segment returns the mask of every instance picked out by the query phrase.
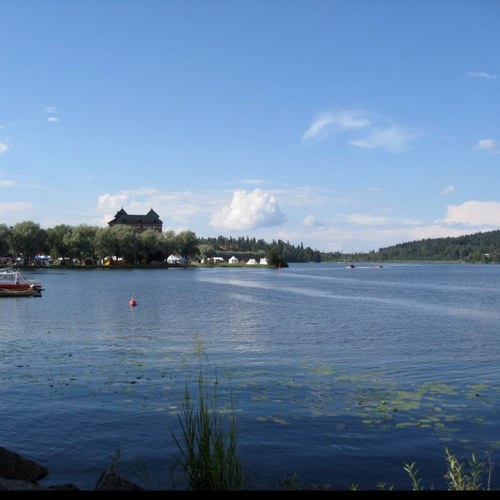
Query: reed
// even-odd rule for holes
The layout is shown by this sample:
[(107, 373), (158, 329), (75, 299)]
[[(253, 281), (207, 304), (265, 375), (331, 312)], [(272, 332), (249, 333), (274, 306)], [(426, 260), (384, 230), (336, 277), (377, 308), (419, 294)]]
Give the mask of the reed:
[[(445, 477), (449, 486), (449, 490), (456, 491), (476, 491), (482, 489), (481, 478), (486, 471), (486, 467), (484, 463), (479, 461), (475, 453), (472, 453), (470, 459), (467, 464), (460, 461), (447, 447), (445, 450), (448, 468)], [(486, 488), (488, 491), (490, 488), (490, 483), (492, 464), (488, 454), (489, 466), (488, 480)]]
[(214, 387), (214, 394), (211, 398), (207, 394), (205, 379), (200, 369), (198, 384), (198, 404), (196, 407), (186, 384), (182, 413), (178, 416), (181, 429), (181, 437), (179, 438), (172, 434), (180, 453), (175, 459), (186, 479), (188, 490), (238, 490), (242, 488), (243, 478), (240, 460), (238, 455), (235, 417), (232, 411), (228, 424), (217, 407), (217, 396), (216, 391), (217, 383)]
[[(490, 490), (492, 468), (492, 463), (489, 453), (487, 453), (488, 465), (484, 462), (479, 461), (476, 454), (472, 453), (468, 462), (461, 461), (456, 455), (451, 452), (449, 448), (445, 448), (447, 469), (444, 477), (448, 485), (448, 491), (478, 491), (483, 489), (481, 478), (488, 472), (487, 483), (485, 489)], [(418, 491), (423, 490), (422, 480), (418, 476), (419, 471), (416, 468), (415, 462), (409, 464), (405, 464), (404, 469), (409, 475), (411, 482), (413, 491)]]

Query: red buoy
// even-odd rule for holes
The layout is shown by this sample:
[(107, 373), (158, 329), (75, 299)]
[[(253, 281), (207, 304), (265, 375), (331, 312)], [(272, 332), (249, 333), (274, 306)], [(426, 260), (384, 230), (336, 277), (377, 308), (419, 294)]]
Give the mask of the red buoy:
[(132, 294), (132, 297), (129, 302), (129, 306), (136, 306), (137, 304), (136, 300)]

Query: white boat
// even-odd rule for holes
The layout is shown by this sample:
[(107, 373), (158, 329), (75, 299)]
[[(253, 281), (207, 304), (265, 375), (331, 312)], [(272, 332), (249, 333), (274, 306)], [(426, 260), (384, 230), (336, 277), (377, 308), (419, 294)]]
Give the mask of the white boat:
[(8, 267), (4, 268), (0, 268), (0, 297), (12, 297), (35, 296), (41, 296), (42, 286), (39, 280), (29, 280), (23, 275), (19, 269), (12, 267)]

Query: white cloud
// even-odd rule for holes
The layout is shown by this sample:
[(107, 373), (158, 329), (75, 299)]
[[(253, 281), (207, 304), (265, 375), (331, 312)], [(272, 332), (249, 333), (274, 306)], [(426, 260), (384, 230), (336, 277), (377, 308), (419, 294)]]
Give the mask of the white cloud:
[[(245, 190), (191, 192), (187, 191), (166, 192), (153, 188), (141, 188), (114, 193), (102, 194), (98, 200), (99, 225), (105, 226), (122, 206), (129, 214), (146, 213), (152, 208), (159, 214), (164, 224), (164, 230), (180, 231), (190, 229), (200, 236), (214, 236), (213, 228), (221, 229), (221, 234), (231, 235), (231, 231), (243, 231), (246, 235), (269, 241), (280, 239), (296, 244), (303, 243), (307, 246), (325, 251), (343, 251), (348, 252), (369, 251), (399, 243), (429, 238), (450, 237), (494, 229), (500, 227), (500, 202), (469, 202), (456, 206), (449, 205), (446, 214), (439, 220), (429, 222), (408, 218), (392, 219), (384, 213), (373, 213), (369, 210), (358, 210), (349, 216), (349, 200), (339, 200), (323, 188), (300, 187), (268, 191), (260, 188)], [(342, 212), (334, 213), (334, 206), (342, 207)], [(450, 185), (442, 190), (451, 192), (454, 187)], [(318, 211), (323, 205), (328, 212)], [(282, 210), (285, 206), (287, 214), (286, 218)], [(317, 197), (321, 199), (321, 203), (316, 205)]]
[(412, 228), (399, 236), (399, 240), (395, 240), (394, 244), (401, 243), (408, 241), (418, 241), (426, 239), (430, 239), (462, 236), (465, 234), (470, 234), (470, 231), (466, 231), (462, 228), (453, 228), (437, 224), (436, 225), (422, 226)]
[(387, 222), (387, 217), (381, 216), (376, 216), (356, 214), (352, 214), (348, 216), (348, 222), (352, 223), (364, 225), (376, 225), (383, 224)]
[(303, 135), (302, 141), (305, 142), (313, 140), (320, 141), (326, 139), (332, 131), (341, 131), (364, 128), (370, 125), (369, 120), (356, 111), (344, 111), (337, 113), (324, 113), (318, 116), (313, 122)]
[(397, 126), (393, 126), (388, 128), (376, 128), (370, 131), (367, 137), (360, 139), (354, 139), (350, 141), (350, 144), (361, 149), (370, 149), (383, 148), (391, 152), (399, 152), (404, 151), (410, 142), (415, 139), (415, 135)]
[(306, 226), (310, 226), (312, 227), (317, 225), (316, 218), (314, 215), (308, 215), (303, 221), (303, 225)]
[(331, 204), (329, 203), (341, 204), (345, 203), (345, 199), (332, 198), (331, 193), (321, 188), (305, 186), (294, 187), (296, 188), (274, 190), (275, 194), (280, 196), (282, 206), (293, 207), (300, 207), (305, 206), (310, 207), (323, 205), (326, 203)]
[(57, 113), (57, 108), (54, 106), (43, 106), (44, 112), (47, 114), (52, 115), (47, 117), (47, 121), (50, 123), (56, 123), (60, 120), (56, 116), (52, 116)]
[(334, 133), (338, 133), (353, 132), (362, 130), (366, 131), (365, 137), (355, 137), (350, 140), (350, 144), (361, 149), (370, 149), (383, 148), (390, 152), (400, 152), (406, 149), (409, 143), (417, 137), (417, 134), (401, 127), (395, 124), (389, 125), (384, 124), (379, 126), (373, 124), (371, 120), (365, 115), (358, 111), (347, 111), (349, 110), (336, 113), (324, 113), (318, 116), (302, 136), (302, 142), (323, 141), (327, 139)]
[(20, 214), (24, 213), (29, 214), (33, 211), (33, 204), (29, 202), (14, 202), (12, 203), (0, 203), (0, 212), (3, 218), (9, 214)]
[(5, 143), (1, 141), (0, 142), (0, 154), (2, 154), (8, 151), (9, 149), (8, 145)]
[(242, 190), (235, 191), (230, 205), (224, 207), (219, 211), (214, 213), (210, 221), (210, 225), (217, 228), (228, 230), (245, 230), (263, 227), (270, 227), (282, 224), (286, 221), (286, 217), (282, 213), (274, 195), (260, 189), (256, 189), (249, 192)]
[(266, 183), (267, 181), (260, 179), (243, 179), (242, 178), (241, 183), (245, 184), (254, 185), (261, 185)]
[(444, 221), (447, 224), (456, 224), (475, 225), (479, 226), (484, 225), (500, 226), (500, 202), (490, 201), (469, 201), (459, 205), (451, 205), (447, 207), (447, 215)]
[(454, 186), (451, 185), (446, 187), (441, 191), (441, 194), (446, 195), (453, 193), (455, 189)]
[(496, 75), (485, 72), (469, 72), (465, 75), (472, 78), (476, 78), (486, 80), (493, 80), (497, 78), (497, 76)]
[(479, 142), (475, 145), (475, 149), (488, 151), (493, 152), (497, 151), (498, 147), (497, 142), (493, 139), (482, 139), (478, 141)]
[(122, 208), (126, 204), (129, 197), (126, 193), (120, 193), (115, 195), (107, 194), (102, 195), (98, 197), (98, 210), (118, 210)]
[(1, 180), (0, 178), (0, 188), (4, 187), (8, 187), (13, 186), (17, 183), (16, 182), (12, 180)]

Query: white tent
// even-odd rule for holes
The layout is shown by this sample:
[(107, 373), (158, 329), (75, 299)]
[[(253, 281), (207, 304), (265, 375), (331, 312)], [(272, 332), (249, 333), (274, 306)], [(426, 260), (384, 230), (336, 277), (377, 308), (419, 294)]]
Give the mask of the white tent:
[(171, 254), (167, 259), (167, 263), (170, 264), (180, 264), (185, 263), (185, 259), (179, 256), (177, 256), (173, 254)]
[(228, 261), (228, 263), (232, 264), (236, 264), (240, 262), (239, 261), (235, 256), (232, 256)]
[(262, 258), (260, 258), (259, 264), (262, 265), (268, 265), (267, 259), (264, 257)]
[(253, 259), (249, 259), (247, 263), (247, 265), (258, 265), (258, 264), (256, 260), (252, 258)]

